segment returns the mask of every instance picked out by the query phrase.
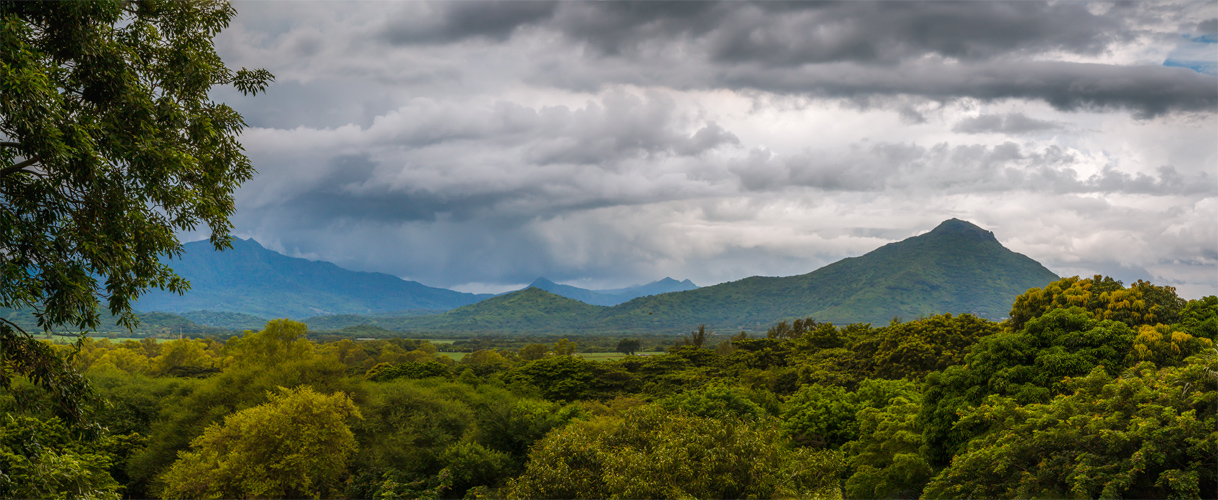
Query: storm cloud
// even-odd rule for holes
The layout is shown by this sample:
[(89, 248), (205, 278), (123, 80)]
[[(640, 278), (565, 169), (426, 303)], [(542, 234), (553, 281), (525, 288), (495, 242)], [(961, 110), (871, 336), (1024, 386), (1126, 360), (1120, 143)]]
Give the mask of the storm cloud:
[(593, 288), (630, 285), (669, 276), (709, 284), (756, 275), (795, 275), (930, 229), (945, 218), (961, 217), (994, 231), (1003, 243), (1064, 275), (1108, 272), (1125, 281), (1150, 277), (1192, 296), (1218, 293), (1218, 87), (1212, 2), (1086, 4), (1071, 2), (463, 2), (359, 3), (237, 4), (239, 15), (216, 42), (229, 66), (266, 67), (278, 76), (267, 95), (251, 98), (221, 88), (212, 95), (238, 108), (250, 125), (241, 140), (260, 173), (238, 191), (237, 232), (279, 251), (470, 291), (503, 291), (540, 277)]

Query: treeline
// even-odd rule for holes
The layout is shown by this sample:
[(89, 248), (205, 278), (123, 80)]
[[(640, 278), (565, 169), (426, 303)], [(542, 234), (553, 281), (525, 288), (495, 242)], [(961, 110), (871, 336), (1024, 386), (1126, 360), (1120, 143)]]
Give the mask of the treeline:
[(1218, 494), (1218, 296), (1185, 302), (1170, 288), (1139, 282), (1129, 286), (1099, 276), (1064, 279), (1021, 295), (1002, 324), (966, 315), (940, 315), (876, 327), (864, 324), (839, 326), (808, 319), (776, 324), (763, 336), (718, 336), (699, 328), (660, 355), (599, 362), (572, 356), (584, 339), (529, 342), (512, 349), (487, 344), (454, 362), (426, 340), (312, 341), (303, 324), (281, 319), (223, 342), (211, 339), (134, 342), (87, 341), (76, 348), (60, 347), (93, 384), (88, 414), (76, 421), (58, 413), (60, 404), (32, 385), (16, 379), (0, 400), (7, 414), (0, 432), (0, 497), (321, 498), (724, 498), (767, 497), (932, 498), (1056, 497), (1211, 498)]

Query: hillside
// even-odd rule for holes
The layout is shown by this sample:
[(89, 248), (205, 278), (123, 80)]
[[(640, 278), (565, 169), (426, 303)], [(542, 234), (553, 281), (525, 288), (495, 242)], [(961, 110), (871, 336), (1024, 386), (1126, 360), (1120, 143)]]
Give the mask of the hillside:
[(859, 257), (847, 258), (804, 275), (788, 277), (753, 277), (691, 291), (637, 299), (615, 308), (600, 322), (605, 328), (668, 328), (705, 323), (719, 329), (761, 329), (778, 320), (810, 317), (839, 324), (860, 322), (883, 324), (895, 317), (906, 319), (941, 313), (969, 313), (992, 319), (1005, 318), (1015, 297), (1030, 288), (1044, 286), (1059, 277), (1030, 258), (1004, 248), (992, 233), (967, 222), (954, 219), (943, 222), (931, 232), (887, 245)]
[(697, 289), (698, 287), (689, 280), (678, 281), (666, 276), (666, 278), (643, 285), (636, 285), (620, 289), (600, 290), (592, 290), (566, 285), (558, 284), (545, 278), (539, 278), (528, 286), (540, 289), (560, 296), (580, 301), (590, 305), (613, 306), (626, 302), (635, 298), (673, 292)]
[(1004, 248), (992, 233), (967, 222), (954, 219), (944, 222), (928, 233), (886, 245), (860, 257), (848, 258), (803, 275), (788, 277), (756, 277), (685, 291), (640, 298), (612, 307), (595, 307), (530, 288), (436, 316), (402, 319), (399, 325), (408, 330), (535, 332), (624, 332), (628, 331), (681, 332), (703, 323), (720, 331), (760, 331), (780, 320), (810, 317), (839, 324), (858, 323), (885, 324), (896, 316), (906, 320), (939, 313), (970, 313), (990, 319), (1004, 319), (1015, 297), (1030, 288), (1043, 286), (1059, 278), (1034, 260)]
[[(103, 307), (99, 311), (100, 324), (94, 333), (121, 337), (130, 336), (146, 336), (151, 335), (170, 336), (178, 334), (193, 335), (213, 335), (223, 338), (239, 332), (240, 329), (217, 325), (206, 324), (178, 314), (159, 312), (146, 312), (136, 313), (140, 324), (132, 331), (118, 325), (115, 317)], [(0, 317), (13, 323), (27, 332), (34, 334), (41, 333), (32, 309), (22, 309), (0, 308)], [(57, 333), (72, 333), (72, 326), (63, 326), (56, 330)], [(258, 328), (265, 324), (264, 319)]]
[(281, 317), (304, 318), (324, 314), (373, 314), (407, 310), (423, 310), (442, 311), (473, 303), (490, 296), (470, 294), (430, 287), (387, 274), (349, 271), (331, 263), (289, 257), (264, 248), (255, 241), (235, 239), (231, 250), (216, 252), (207, 241), (187, 243), (180, 260), (165, 261), (180, 275), (190, 281), (192, 289), (182, 296), (154, 289), (142, 297), (133, 306), (138, 310), (182, 313), (193, 311), (229, 312), (269, 318)]
[(458, 308), (439, 315), (413, 318), (403, 322), (413, 330), (431, 330), (477, 332), (523, 333), (566, 331), (574, 332), (595, 329), (594, 321), (601, 316), (606, 308), (587, 304), (573, 299), (565, 298), (537, 288), (530, 287), (523, 290), (501, 295), (470, 305)]

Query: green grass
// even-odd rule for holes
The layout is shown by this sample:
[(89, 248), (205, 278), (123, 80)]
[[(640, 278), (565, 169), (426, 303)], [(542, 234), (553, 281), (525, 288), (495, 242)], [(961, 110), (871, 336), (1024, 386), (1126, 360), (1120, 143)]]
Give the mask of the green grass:
[(467, 353), (461, 352), (440, 352), (438, 354), (447, 356), (454, 360), (459, 362), (465, 357)]

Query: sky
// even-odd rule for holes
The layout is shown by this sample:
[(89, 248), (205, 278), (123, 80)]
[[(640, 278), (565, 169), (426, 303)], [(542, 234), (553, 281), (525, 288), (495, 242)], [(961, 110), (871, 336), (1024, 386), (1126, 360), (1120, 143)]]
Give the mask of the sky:
[(1174, 286), (1187, 298), (1218, 294), (1218, 2), (720, 2), (258, 2), (235, 2), (238, 15), (214, 41), (228, 67), (268, 68), (276, 78), (265, 94), (246, 98), (232, 89), (216, 89), (212, 96), (241, 112), (248, 125), (240, 139), (259, 173), (236, 191), (235, 234), (284, 253), (469, 292), (500, 292), (519, 288), (539, 277), (586, 288), (612, 288), (670, 277), (704, 286), (754, 276), (794, 276), (932, 229), (945, 219), (960, 218), (994, 232), (999, 241), (1063, 276), (1101, 274)]

